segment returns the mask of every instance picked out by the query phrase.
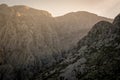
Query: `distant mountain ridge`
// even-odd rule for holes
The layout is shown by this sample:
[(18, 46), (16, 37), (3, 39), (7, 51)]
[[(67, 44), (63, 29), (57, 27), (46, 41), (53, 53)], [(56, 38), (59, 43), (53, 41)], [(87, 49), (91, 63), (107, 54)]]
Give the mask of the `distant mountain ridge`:
[(8, 11), (7, 10), (11, 12), (19, 12), (24, 15), (27, 14), (29, 16), (30, 15), (34, 15), (32, 14), (36, 15), (37, 13), (37, 17), (39, 15), (40, 17), (40, 15), (45, 16), (49, 17), (47, 16), (52, 17), (52, 15), (48, 12), (47, 11), (34, 9), (24, 5), (18, 5), (9, 7), (9, 6), (5, 4), (1, 4), (0, 6), (1, 10), (2, 13), (2, 10), (6, 11), (4, 10)]

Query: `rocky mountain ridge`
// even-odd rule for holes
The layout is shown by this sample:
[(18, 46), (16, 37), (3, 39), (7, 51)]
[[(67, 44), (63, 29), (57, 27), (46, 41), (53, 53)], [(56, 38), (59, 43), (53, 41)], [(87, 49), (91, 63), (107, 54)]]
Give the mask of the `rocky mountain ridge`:
[[(51, 14), (46, 11), (41, 10), (37, 10), (26, 6), (14, 6), (10, 7), (4, 4), (1, 5), (0, 6), (0, 79), (3, 80), (29, 80), (36, 77), (35, 74), (37, 75), (38, 73), (43, 74), (45, 74), (44, 70), (46, 70), (53, 67), (53, 66), (59, 64), (62, 60), (66, 61), (68, 59), (65, 59), (66, 57), (65, 53), (79, 41), (89, 30), (91, 25), (101, 20), (106, 20), (111, 22), (113, 20), (105, 18), (86, 12), (81, 12), (72, 13), (59, 17), (55, 17), (57, 18), (52, 17)], [(68, 56), (75, 57), (70, 54), (66, 54)], [(88, 19), (86, 19), (86, 14), (87, 15), (89, 15)], [(94, 18), (89, 16), (93, 15), (95, 17)], [(87, 21), (90, 24), (86, 24)], [(85, 14), (83, 17), (83, 13)], [(63, 68), (62, 66), (59, 68)], [(43, 79), (43, 75), (42, 78), (40, 79)]]

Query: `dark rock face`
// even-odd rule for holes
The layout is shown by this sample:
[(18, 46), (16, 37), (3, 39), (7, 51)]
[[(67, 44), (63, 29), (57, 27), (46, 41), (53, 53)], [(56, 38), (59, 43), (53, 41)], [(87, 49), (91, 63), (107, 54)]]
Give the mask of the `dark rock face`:
[[(79, 79), (84, 80), (88, 79), (93, 80), (119, 80), (119, 72), (120, 64), (119, 66), (120, 54), (119, 56), (120, 50), (120, 46), (119, 48), (120, 44), (120, 38), (118, 32), (114, 32), (120, 30), (117, 27), (119, 26), (115, 24), (111, 24), (110, 26), (109, 24), (109, 29), (106, 28), (107, 33), (106, 34), (103, 28), (103, 30), (104, 32), (103, 31), (100, 35), (102, 36), (97, 42), (96, 40), (94, 45), (94, 42), (89, 46), (87, 51), (85, 55), (87, 59), (87, 62), (85, 63), (87, 67), (88, 71), (85, 74), (87, 75), (81, 76), (81, 78)], [(119, 22), (119, 18), (117, 21), (116, 18), (118, 18), (117, 16), (114, 21), (114, 23), (118, 23)], [(104, 23), (104, 24), (101, 25), (103, 26), (108, 25), (106, 24), (108, 23)], [(104, 33), (105, 34), (101, 34), (103, 33)], [(97, 36), (99, 36), (98, 34)]]
[(114, 25), (116, 25), (120, 26), (120, 14), (117, 16), (116, 17), (113, 22)]
[[(91, 45), (91, 43), (98, 41), (102, 39), (107, 38), (107, 35), (108, 37), (111, 31), (111, 29), (113, 25), (111, 23), (104, 21), (100, 21), (102, 22), (99, 22), (93, 26), (93, 28), (89, 31), (87, 36), (86, 36), (81, 40), (79, 40), (81, 41), (77, 44), (81, 46), (81, 44), (84, 45)], [(82, 43), (82, 41), (83, 41), (83, 42)]]
[(119, 33), (120, 35), (120, 13), (117, 17), (116, 15), (115, 21), (114, 19), (113, 24), (117, 26), (115, 30), (113, 31)]

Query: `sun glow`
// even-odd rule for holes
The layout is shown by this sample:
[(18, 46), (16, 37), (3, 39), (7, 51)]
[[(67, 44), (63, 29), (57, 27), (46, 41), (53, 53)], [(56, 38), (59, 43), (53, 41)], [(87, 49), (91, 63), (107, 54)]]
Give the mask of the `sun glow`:
[(22, 16), (18, 11), (16, 14), (18, 17)]
[(24, 9), (29, 10), (29, 7), (27, 6), (24, 7), (26, 8)]

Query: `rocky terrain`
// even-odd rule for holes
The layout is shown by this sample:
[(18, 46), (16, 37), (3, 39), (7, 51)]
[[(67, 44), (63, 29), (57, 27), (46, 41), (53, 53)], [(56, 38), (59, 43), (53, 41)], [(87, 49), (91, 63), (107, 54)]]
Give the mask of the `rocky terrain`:
[[(57, 65), (52, 69), (45, 73), (43, 77), (43, 80), (119, 80), (120, 78), (120, 64), (119, 66), (120, 60), (120, 23), (120, 14), (114, 19), (113, 23), (112, 23), (105, 21), (101, 21), (95, 24), (92, 29), (88, 32), (88, 34), (79, 41), (76, 47), (69, 51), (68, 55), (67, 55), (66, 59)], [(36, 80), (39, 80), (41, 75), (38, 75)]]
[[(97, 77), (94, 75), (98, 75), (91, 72), (91, 69), (93, 69), (91, 65), (95, 65), (96, 68), (96, 65), (91, 61), (96, 61), (95, 58), (98, 59), (99, 56), (104, 56), (102, 55), (97, 55), (97, 54), (100, 50), (102, 53), (102, 46), (118, 45), (119, 39), (117, 35), (117, 31), (119, 34), (119, 24), (119, 16), (114, 20), (113, 24), (109, 23), (110, 22), (112, 22), (112, 19), (105, 18), (100, 16), (98, 16), (92, 13), (82, 11), (69, 13), (65, 15), (57, 17), (52, 17), (52, 16), (49, 12), (41, 10), (37, 10), (29, 7), (21, 5), (22, 6), (14, 6), (10, 7), (5, 4), (1, 4), (0, 7), (0, 80), (51, 80), (58, 79), (62, 80), (66, 79), (70, 80), (85, 79), (90, 77), (88, 72), (93, 73), (91, 78)], [(115, 50), (112, 48), (111, 52)], [(86, 35), (88, 31), (89, 31), (88, 35)], [(106, 61), (107, 57), (106, 55), (105, 60)], [(84, 75), (86, 77), (80, 77)], [(113, 27), (113, 26), (118, 26), (114, 28)], [(101, 21), (101, 20), (105, 20), (105, 21)], [(106, 21), (110, 21), (108, 22), (104, 22)], [(98, 24), (94, 25), (95, 23), (96, 23)], [(92, 28), (93, 25), (95, 26)], [(98, 70), (98, 68), (95, 69)], [(113, 45), (112, 43), (113, 40)], [(109, 64), (112, 65), (114, 64)], [(83, 74), (85, 73), (86, 75)]]

